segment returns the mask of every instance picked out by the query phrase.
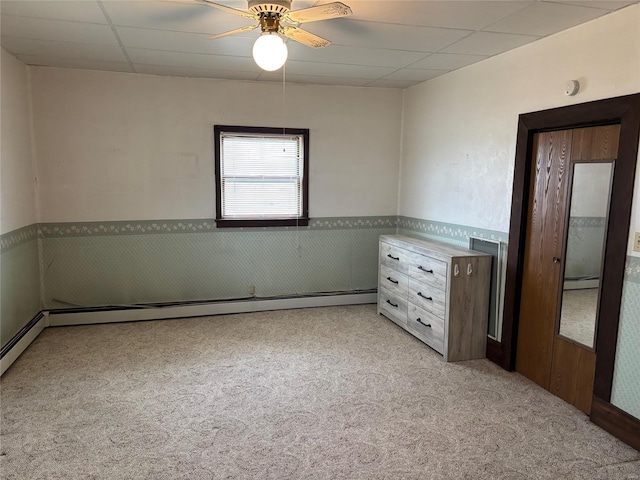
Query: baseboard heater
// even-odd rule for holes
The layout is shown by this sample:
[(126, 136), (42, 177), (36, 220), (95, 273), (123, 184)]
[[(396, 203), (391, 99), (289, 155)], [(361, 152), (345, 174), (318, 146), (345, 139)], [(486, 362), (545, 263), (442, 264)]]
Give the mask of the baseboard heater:
[(55, 309), (50, 311), (49, 326), (62, 326), (167, 319), (171, 319), (204, 316), (274, 310), (343, 305), (377, 303), (377, 290), (370, 290), (338, 292), (325, 292), (300, 295), (271, 297), (253, 297), (233, 299), (126, 305), (116, 305), (88, 308)]
[(47, 326), (47, 312), (40, 312), (36, 314), (7, 344), (0, 349), (0, 375), (2, 375), (19, 356)]

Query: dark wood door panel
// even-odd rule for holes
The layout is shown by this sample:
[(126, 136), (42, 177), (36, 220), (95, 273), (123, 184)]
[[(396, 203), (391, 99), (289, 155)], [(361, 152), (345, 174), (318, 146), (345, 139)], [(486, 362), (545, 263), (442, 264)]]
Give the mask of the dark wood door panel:
[(582, 128), (573, 130), (572, 154), (571, 156), (572, 162), (587, 161), (610, 161), (616, 159), (618, 155), (618, 151), (620, 130), (620, 125), (603, 126)]
[(572, 404), (587, 414), (591, 411), (592, 396), (596, 357), (595, 352), (559, 337), (555, 337), (553, 348), (553, 357), (549, 391), (555, 395)]
[(567, 174), (572, 142), (572, 132), (567, 130), (535, 134), (534, 143), (534, 159), (531, 172), (532, 184), (529, 202), (530, 210), (527, 222), (527, 244), (525, 248), (517, 355), (515, 369), (548, 390), (560, 283), (561, 262), (566, 218)]

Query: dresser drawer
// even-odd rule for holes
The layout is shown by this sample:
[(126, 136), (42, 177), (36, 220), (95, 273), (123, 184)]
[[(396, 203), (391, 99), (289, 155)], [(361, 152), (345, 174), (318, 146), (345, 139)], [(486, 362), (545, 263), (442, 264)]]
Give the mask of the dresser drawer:
[(413, 304), (409, 303), (408, 307), (407, 328), (411, 333), (437, 351), (442, 354), (444, 350), (444, 320), (420, 308)]
[(385, 288), (391, 292), (403, 297), (405, 299), (407, 298), (408, 290), (408, 279), (407, 275), (403, 274), (384, 265), (380, 265), (379, 286)]
[(409, 276), (425, 284), (434, 286), (442, 290), (446, 290), (447, 276), (447, 264), (438, 260), (420, 254), (412, 253), (410, 257)]
[(380, 259), (380, 263), (404, 274), (407, 274), (410, 263), (409, 259), (411, 254), (408, 250), (405, 250), (383, 242), (381, 242), (379, 251)]
[(378, 294), (378, 302), (380, 313), (381, 313), (405, 329), (407, 324), (407, 300), (391, 292), (384, 288), (380, 288)]
[(446, 295), (444, 291), (430, 285), (426, 285), (411, 278), (409, 280), (409, 293), (408, 300), (421, 308), (441, 318), (444, 318), (446, 299)]

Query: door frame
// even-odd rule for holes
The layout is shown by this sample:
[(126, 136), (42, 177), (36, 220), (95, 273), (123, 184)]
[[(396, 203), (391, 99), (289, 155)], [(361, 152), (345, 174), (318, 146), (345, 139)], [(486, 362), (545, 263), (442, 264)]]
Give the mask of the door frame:
[[(602, 297), (601, 312), (607, 312), (607, 321), (601, 320), (598, 325), (596, 349), (597, 355), (594, 388), (595, 405), (610, 404), (624, 272), (631, 215), (640, 130), (640, 93), (524, 114), (519, 115), (515, 161), (507, 262), (503, 321), (501, 343), (488, 338), (487, 357), (507, 370), (513, 370), (515, 366), (528, 210), (533, 142), (533, 137), (536, 132), (614, 124), (620, 124), (619, 148), (612, 188), (609, 221), (602, 283), (606, 285), (608, 295)], [(640, 449), (640, 438), (636, 438), (637, 444)], [(596, 417), (601, 418), (600, 412), (596, 412)]]

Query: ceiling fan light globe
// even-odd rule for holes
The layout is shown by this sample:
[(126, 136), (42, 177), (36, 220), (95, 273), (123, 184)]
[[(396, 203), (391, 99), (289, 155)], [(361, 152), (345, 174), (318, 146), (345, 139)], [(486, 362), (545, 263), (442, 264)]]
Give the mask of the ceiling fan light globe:
[(275, 71), (282, 67), (286, 61), (288, 56), (288, 50), (286, 45), (280, 36), (275, 33), (264, 33), (255, 41), (253, 48), (253, 56), (254, 60), (259, 67), (266, 71)]

